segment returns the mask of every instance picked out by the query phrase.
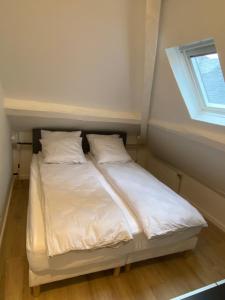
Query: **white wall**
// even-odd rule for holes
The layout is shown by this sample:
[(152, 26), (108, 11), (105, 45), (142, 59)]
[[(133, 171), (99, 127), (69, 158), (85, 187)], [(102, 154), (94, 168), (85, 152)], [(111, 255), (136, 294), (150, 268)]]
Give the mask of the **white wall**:
[[(0, 57), (0, 70), (5, 96), (5, 106), (13, 131), (31, 133), (31, 129), (37, 127), (66, 127), (88, 129), (125, 130), (132, 136), (138, 136), (139, 130), (143, 82), (144, 54), (145, 16), (146, 0), (100, 0), (88, 1), (84, 0), (66, 1), (41, 0), (37, 1), (17, 0), (2, 0), (0, 12), (0, 34), (1, 38)], [(27, 178), (29, 174), (29, 167), (31, 156), (31, 146), (18, 146), (14, 153), (14, 172), (17, 172), (18, 163), (20, 163), (19, 178)], [(22, 134), (22, 139), (28, 139)], [(141, 158), (142, 163), (145, 158)], [(11, 105), (7, 105), (10, 101)]]
[(165, 49), (170, 47), (177, 46), (208, 38), (214, 37), (221, 62), (225, 75), (225, 42), (223, 28), (225, 28), (225, 20), (224, 16), (225, 6), (225, 0), (163, 0), (159, 44), (157, 59), (154, 85), (153, 89), (150, 119), (149, 144), (156, 155), (194, 177), (218, 190), (225, 191), (224, 179), (225, 177), (225, 128), (222, 126), (218, 126), (191, 120), (175, 80), (166, 55)]
[(12, 153), (10, 139), (10, 131), (9, 124), (4, 112), (3, 107), (3, 95), (1, 85), (0, 86), (0, 230), (1, 232), (2, 219), (6, 205), (6, 201), (8, 193), (9, 186), (12, 175)]
[(224, 204), (225, 200), (225, 193), (219, 193), (209, 188), (198, 181), (177, 169), (166, 163), (156, 158), (149, 153), (148, 170), (164, 183), (182, 196), (190, 202), (200, 210), (207, 220), (212, 222), (224, 231), (225, 231)]
[(141, 110), (143, 66), (145, 0), (96, 0), (92, 1), (82, 0), (68, 1), (40, 0), (36, 1), (22, 0), (1, 0), (0, 19), (0, 34), (1, 38), (0, 57), (0, 73), (6, 97), (20, 99), (34, 99), (42, 101), (77, 105), (86, 107), (133, 112)]

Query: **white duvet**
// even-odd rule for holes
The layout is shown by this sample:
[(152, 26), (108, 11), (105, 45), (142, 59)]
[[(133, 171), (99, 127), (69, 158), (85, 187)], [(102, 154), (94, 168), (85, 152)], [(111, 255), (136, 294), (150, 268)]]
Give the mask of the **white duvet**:
[(208, 226), (201, 214), (188, 202), (165, 185), (137, 164), (133, 162), (127, 163), (117, 163), (95, 164), (111, 184), (133, 211), (136, 216), (139, 223), (148, 239), (166, 235), (176, 232), (184, 230), (188, 228), (202, 226)]
[(91, 161), (83, 164), (44, 164), (39, 154), (39, 166), (42, 185), (43, 198), (42, 205), (45, 223), (46, 242), (47, 246), (48, 256), (52, 256), (65, 253), (74, 250), (80, 250), (101, 248), (114, 246), (121, 242), (128, 241), (132, 238), (127, 222), (121, 210), (106, 191), (102, 185), (99, 179), (100, 174)]

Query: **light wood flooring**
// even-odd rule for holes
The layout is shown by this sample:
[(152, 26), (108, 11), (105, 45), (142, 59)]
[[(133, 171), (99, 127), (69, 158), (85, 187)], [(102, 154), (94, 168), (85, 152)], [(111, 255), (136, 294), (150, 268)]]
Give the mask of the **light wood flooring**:
[[(110, 300), (127, 299), (132, 300), (136, 299), (141, 300), (166, 300), (225, 278), (225, 234), (213, 225), (211, 223), (208, 228), (202, 231), (197, 248), (193, 251), (169, 256), (162, 258), (150, 260), (139, 263), (133, 264), (130, 272), (122, 272), (119, 277), (112, 277), (112, 270), (97, 273), (46, 285), (42, 287), (41, 294), (37, 299), (50, 300), (87, 300)], [(25, 248), (26, 217), (28, 197), (28, 181), (17, 181), (15, 185), (9, 212), (3, 244), (0, 254), (0, 299), (9, 300), (35, 299), (31, 296), (28, 284), (28, 266)]]

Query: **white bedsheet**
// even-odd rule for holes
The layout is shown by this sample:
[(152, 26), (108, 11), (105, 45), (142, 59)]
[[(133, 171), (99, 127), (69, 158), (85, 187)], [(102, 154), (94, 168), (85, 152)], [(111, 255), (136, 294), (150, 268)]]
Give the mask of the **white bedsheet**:
[(207, 224), (201, 214), (188, 202), (140, 166), (134, 162), (122, 163), (113, 163), (97, 164), (95, 161), (95, 164), (102, 173), (121, 197), (129, 206), (137, 217), (137, 219), (148, 239), (153, 239), (162, 236), (170, 235), (174, 232), (183, 231), (188, 228), (199, 227), (205, 227)]
[(118, 246), (118, 243), (127, 241), (133, 238), (126, 220), (122, 212), (102, 185), (98, 177), (98, 172), (91, 161), (83, 164), (44, 164), (41, 154), (38, 157), (42, 191), (43, 189), (42, 206), (45, 223), (45, 231), (48, 256), (52, 256), (62, 254), (74, 250), (81, 250), (94, 249), (106, 247)]
[[(74, 268), (81, 268), (90, 264), (99, 263), (121, 256), (129, 251), (131, 245), (129, 242), (124, 244), (125, 245), (115, 248), (107, 248), (92, 250), (72, 251), (65, 254), (52, 257), (48, 257), (45, 233), (44, 219), (41, 206), (42, 200), (42, 187), (40, 177), (38, 161), (38, 155), (33, 155), (31, 166), (29, 200), (28, 210), (27, 231), (26, 247), (30, 268), (35, 272), (45, 272), (48, 270), (62, 270)], [(128, 208), (127, 210), (124, 204), (112, 189), (101, 174), (96, 170), (97, 176), (107, 191), (111, 196), (113, 200), (120, 208), (126, 219), (131, 232), (134, 233), (139, 232), (139, 227)]]
[(115, 202), (121, 209), (128, 222), (131, 231), (134, 237), (134, 239), (117, 248), (107, 248), (92, 250), (72, 251), (65, 254), (52, 257), (48, 257), (45, 236), (43, 216), (41, 206), (41, 186), (39, 173), (39, 169), (37, 161), (37, 155), (33, 155), (31, 166), (30, 183), (30, 190), (28, 211), (27, 234), (26, 248), (30, 269), (37, 274), (54, 274), (64, 272), (70, 272), (70, 270), (76, 269), (80, 273), (89, 266), (94, 264), (101, 265), (106, 261), (114, 260), (125, 257), (129, 254), (135, 255), (135, 254), (142, 250), (166, 247), (164, 248), (166, 249), (171, 245), (187, 240), (197, 235), (200, 231), (202, 227), (192, 228), (188, 228), (185, 231), (172, 234), (168, 237), (160, 238), (152, 240), (147, 240), (141, 228), (137, 222), (132, 212), (126, 204), (121, 199), (106, 181), (104, 177), (99, 173), (99, 178), (104, 186)]

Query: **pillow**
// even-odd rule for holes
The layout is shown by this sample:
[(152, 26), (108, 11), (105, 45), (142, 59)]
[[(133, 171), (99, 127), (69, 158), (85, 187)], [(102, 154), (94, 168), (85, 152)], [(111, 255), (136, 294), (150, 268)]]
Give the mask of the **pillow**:
[(41, 138), (44, 139), (48, 138), (49, 140), (49, 138), (54, 139), (70, 137), (80, 137), (81, 133), (81, 131), (70, 131), (72, 132), (64, 131), (55, 131), (41, 130)]
[(90, 151), (94, 156), (94, 140), (98, 139), (105, 140), (113, 138), (120, 138), (118, 134), (103, 135), (97, 134), (87, 134), (86, 136), (88, 140), (90, 147)]
[(56, 140), (54, 139), (47, 139), (49, 138), (41, 139), (40, 141), (42, 145), (42, 150), (45, 164), (46, 163), (80, 163), (85, 163), (86, 161), (82, 148), (82, 138), (80, 137), (66, 137), (64, 138), (60, 138)]
[(90, 138), (87, 134), (87, 138), (90, 144), (90, 148), (91, 152), (98, 163), (116, 162), (120, 162), (124, 163), (132, 160), (131, 159), (124, 146), (123, 141), (123, 140), (117, 136), (107, 135), (109, 136), (103, 136), (99, 135), (96, 137), (92, 137)]

